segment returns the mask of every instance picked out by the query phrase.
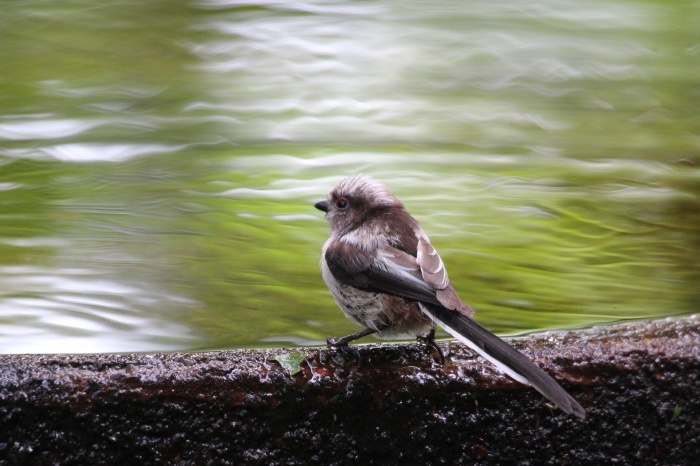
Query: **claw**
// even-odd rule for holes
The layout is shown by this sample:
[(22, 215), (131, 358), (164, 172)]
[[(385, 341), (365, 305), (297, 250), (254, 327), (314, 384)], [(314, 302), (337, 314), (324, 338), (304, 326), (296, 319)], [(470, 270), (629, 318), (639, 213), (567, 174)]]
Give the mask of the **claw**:
[(366, 329), (351, 335), (336, 339), (335, 338), (327, 337), (327, 346), (332, 349), (336, 349), (345, 354), (350, 354), (354, 357), (358, 364), (358, 366), (361, 365), (361, 357), (358, 350), (349, 346), (348, 343), (368, 335), (375, 333), (378, 330), (370, 329)]
[(361, 356), (359, 351), (355, 347), (350, 347), (348, 343), (342, 338), (338, 339), (327, 337), (327, 345), (329, 349), (335, 349), (339, 351), (344, 355), (350, 355), (356, 360), (358, 367), (361, 365)]
[(417, 335), (417, 341), (421, 342), (427, 346), (429, 350), (431, 349), (436, 352), (440, 362), (440, 364), (444, 366), (445, 362), (445, 358), (444, 354), (442, 350), (435, 340), (435, 329), (433, 326), (427, 334), (421, 335)]

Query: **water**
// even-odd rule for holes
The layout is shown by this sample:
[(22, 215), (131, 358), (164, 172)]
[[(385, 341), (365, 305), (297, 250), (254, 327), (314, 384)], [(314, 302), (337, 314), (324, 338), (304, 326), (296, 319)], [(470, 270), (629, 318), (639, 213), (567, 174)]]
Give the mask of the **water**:
[(700, 246), (700, 120), (696, 109), (700, 92), (700, 17), (693, 2), (439, 2), (373, 1), (358, 2), (124, 1), (5, 2), (0, 14), (0, 353), (157, 351), (322, 344), (327, 335), (340, 336), (357, 330), (337, 309), (321, 281), (318, 260), (328, 227), (313, 206), (344, 175), (363, 171), (385, 182), (421, 222), (444, 259), (459, 294), (478, 310), (477, 319), (496, 332), (519, 332), (697, 313)]

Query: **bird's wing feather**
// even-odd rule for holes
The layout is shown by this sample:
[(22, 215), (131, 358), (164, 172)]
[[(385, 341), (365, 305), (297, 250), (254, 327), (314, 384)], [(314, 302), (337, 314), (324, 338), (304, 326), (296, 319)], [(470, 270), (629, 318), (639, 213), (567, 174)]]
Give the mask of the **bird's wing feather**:
[(392, 246), (385, 246), (373, 251), (368, 251), (351, 242), (336, 240), (326, 249), (325, 258), (330, 271), (337, 280), (365, 291), (382, 292), (441, 306), (469, 317), (473, 316), (475, 310), (460, 300), (449, 280), (442, 261), (423, 233), (419, 239), (417, 257)]
[(421, 229), (418, 236), (417, 253), (416, 260), (423, 278), (426, 282), (436, 290), (436, 296), (440, 304), (444, 307), (451, 310), (455, 310), (469, 317), (473, 316), (475, 310), (459, 299), (457, 294), (448, 277), (447, 271), (441, 258), (435, 249), (430, 243), (424, 232)]
[(423, 279), (416, 258), (398, 249), (388, 246), (369, 252), (351, 243), (335, 241), (326, 249), (325, 258), (332, 275), (340, 282), (366, 291), (387, 293), (437, 305), (442, 305), (437, 297), (436, 290)]
[(419, 267), (424, 280), (436, 289), (440, 290), (446, 288), (450, 283), (443, 261), (435, 249), (424, 235), (425, 234), (421, 234), (418, 240), (416, 261)]

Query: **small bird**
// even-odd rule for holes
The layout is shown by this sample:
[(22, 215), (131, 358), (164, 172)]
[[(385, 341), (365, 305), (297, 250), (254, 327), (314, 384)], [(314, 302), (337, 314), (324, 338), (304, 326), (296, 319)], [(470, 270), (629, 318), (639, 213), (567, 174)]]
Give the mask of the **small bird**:
[(473, 320), (474, 309), (460, 299), (449, 279), (442, 260), (419, 224), (404, 208), (403, 204), (381, 183), (366, 175), (353, 175), (345, 178), (332, 190), (327, 199), (318, 202), (313, 205), (324, 213), (331, 229), (330, 237), (323, 247), (321, 262), (322, 276), (337, 304), (347, 317), (365, 329), (339, 339), (328, 337), (328, 347), (349, 351), (348, 343), (371, 334), (383, 338), (416, 335), (436, 350), (444, 362), (441, 350), (434, 340), (436, 323), (515, 380), (531, 385), (565, 412), (583, 419), (586, 411), (556, 381), (521, 353)]

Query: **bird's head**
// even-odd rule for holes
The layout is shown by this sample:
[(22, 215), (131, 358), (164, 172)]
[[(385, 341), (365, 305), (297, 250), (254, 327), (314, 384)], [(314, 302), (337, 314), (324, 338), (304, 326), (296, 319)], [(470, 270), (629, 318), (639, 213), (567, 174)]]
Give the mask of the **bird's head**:
[(327, 199), (318, 202), (314, 204), (316, 208), (326, 213), (326, 218), (333, 233), (339, 235), (352, 231), (361, 226), (366, 222), (391, 209), (403, 209), (403, 205), (383, 184), (367, 175), (353, 175), (345, 178), (331, 191)]

